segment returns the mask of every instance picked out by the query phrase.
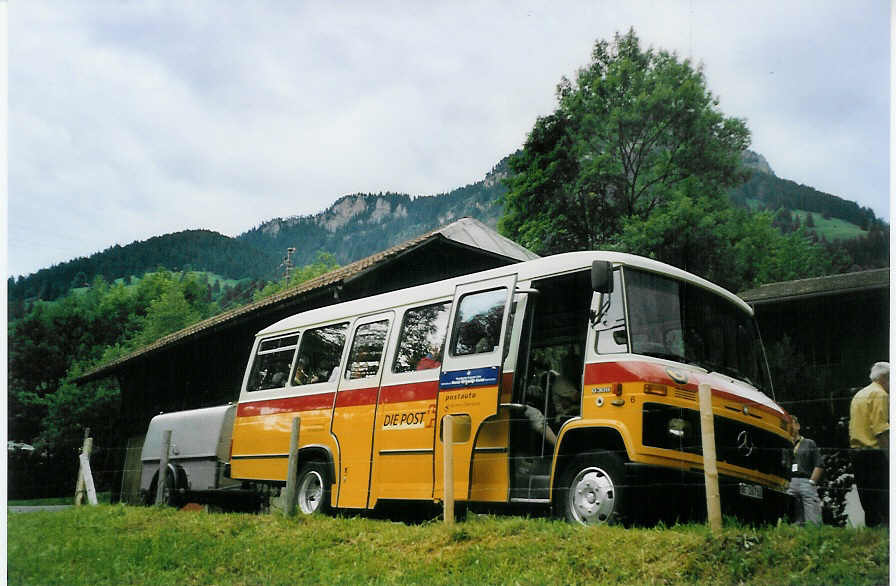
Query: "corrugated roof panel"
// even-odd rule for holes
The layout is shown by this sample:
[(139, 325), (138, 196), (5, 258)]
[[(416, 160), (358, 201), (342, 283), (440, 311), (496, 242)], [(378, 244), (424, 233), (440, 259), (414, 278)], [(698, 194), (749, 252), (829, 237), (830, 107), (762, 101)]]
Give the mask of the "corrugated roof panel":
[(445, 237), (458, 242), (493, 252), (497, 254), (522, 261), (535, 259), (539, 256), (509, 239), (499, 234), (481, 222), (473, 218), (463, 218), (444, 227), (440, 231)]

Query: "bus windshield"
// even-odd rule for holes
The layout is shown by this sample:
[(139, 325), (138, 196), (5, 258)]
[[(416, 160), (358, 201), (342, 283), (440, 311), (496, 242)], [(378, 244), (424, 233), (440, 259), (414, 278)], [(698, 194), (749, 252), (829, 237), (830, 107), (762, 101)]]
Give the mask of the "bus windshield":
[(629, 341), (633, 353), (662, 358), (695, 365), (744, 381), (771, 396), (772, 390), (758, 329), (752, 316), (725, 298), (697, 286), (660, 275), (626, 267), (624, 271), (625, 288), (629, 321)]

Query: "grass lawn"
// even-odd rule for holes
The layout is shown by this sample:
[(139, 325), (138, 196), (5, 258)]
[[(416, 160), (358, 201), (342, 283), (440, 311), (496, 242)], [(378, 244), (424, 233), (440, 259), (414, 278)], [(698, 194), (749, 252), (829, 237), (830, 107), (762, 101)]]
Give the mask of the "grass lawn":
[[(867, 235), (867, 231), (862, 230), (859, 226), (838, 218), (825, 219), (822, 214), (816, 212), (812, 214), (815, 227), (810, 229), (816, 232), (820, 236), (824, 236), (828, 241), (839, 240), (848, 240)], [(756, 211), (761, 208), (761, 203), (759, 199), (752, 198), (746, 200), (746, 204), (751, 210)], [(805, 225), (806, 218), (810, 212), (803, 210), (792, 210), (792, 214), (800, 219), (801, 224)]]
[[(821, 214), (813, 213), (813, 220), (815, 227), (810, 229), (816, 232), (820, 236), (824, 236), (828, 241), (839, 240), (847, 240), (857, 238), (868, 234), (856, 225), (837, 218), (825, 219)], [(801, 224), (805, 225), (805, 221), (809, 212), (801, 210), (796, 210), (792, 213), (800, 218)]]
[(554, 520), (470, 515), (451, 528), (437, 521), (409, 524), (366, 518), (301, 517), (288, 519), (278, 515), (220, 514), (169, 509), (104, 505), (47, 513), (8, 514), (8, 578), (10, 584), (350, 584), (367, 583), (390, 584), (606, 584), (699, 583), (722, 584), (882, 584), (888, 581), (888, 533), (886, 529), (802, 528), (787, 525), (755, 529), (729, 522), (718, 536), (700, 524), (632, 530), (619, 527), (585, 528)]

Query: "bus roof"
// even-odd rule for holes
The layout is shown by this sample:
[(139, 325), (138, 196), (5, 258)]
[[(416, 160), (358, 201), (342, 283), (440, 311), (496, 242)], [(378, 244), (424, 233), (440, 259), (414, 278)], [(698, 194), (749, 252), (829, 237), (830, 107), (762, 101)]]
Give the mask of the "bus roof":
[(668, 264), (632, 254), (600, 251), (585, 251), (559, 254), (439, 281), (314, 309), (287, 317), (258, 332), (259, 337), (341, 318), (374, 313), (405, 305), (431, 302), (452, 298), (456, 285), (476, 282), (516, 274), (518, 281), (529, 281), (577, 271), (590, 269), (592, 262), (596, 260), (609, 261), (615, 265), (627, 266), (665, 275), (693, 284), (727, 299), (752, 316), (754, 311), (747, 303), (733, 293), (700, 277)]

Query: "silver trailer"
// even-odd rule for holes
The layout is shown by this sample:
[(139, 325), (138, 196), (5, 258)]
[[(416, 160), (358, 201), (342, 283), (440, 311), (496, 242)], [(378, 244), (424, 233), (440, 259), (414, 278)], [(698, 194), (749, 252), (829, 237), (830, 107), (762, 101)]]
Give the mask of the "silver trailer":
[(142, 450), (141, 492), (147, 505), (155, 502), (163, 444), (164, 431), (170, 430), (171, 434), (164, 497), (166, 503), (174, 505), (193, 502), (226, 506), (230, 504), (242, 509), (247, 507), (239, 502), (248, 499), (254, 509), (253, 490), (240, 490), (242, 484), (229, 478), (228, 463), (236, 405), (230, 404), (221, 406), (161, 414), (153, 418), (150, 422)]

